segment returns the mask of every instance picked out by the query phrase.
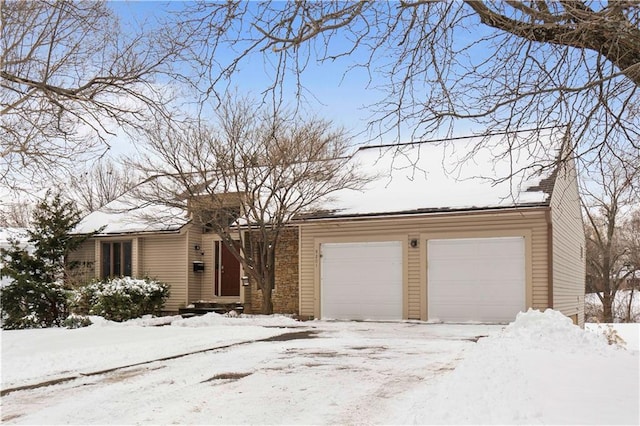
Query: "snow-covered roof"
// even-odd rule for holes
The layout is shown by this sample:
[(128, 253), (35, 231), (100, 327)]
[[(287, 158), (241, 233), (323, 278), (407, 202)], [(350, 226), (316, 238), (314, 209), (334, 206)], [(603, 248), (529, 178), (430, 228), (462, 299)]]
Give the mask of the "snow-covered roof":
[(84, 217), (76, 227), (73, 233), (84, 234), (93, 232), (105, 226), (97, 235), (108, 235), (132, 233), (159, 232), (168, 232), (177, 231), (185, 225), (188, 221), (185, 211), (179, 208), (165, 206), (157, 204), (141, 204), (131, 193), (125, 195), (113, 201)]
[[(361, 190), (340, 190), (320, 203), (321, 209), (299, 216), (306, 219), (346, 216), (381, 215), (423, 212), (547, 205), (553, 181), (551, 164), (558, 153), (548, 146), (559, 146), (559, 141), (552, 140), (552, 135), (544, 136), (550, 139), (544, 144), (518, 144), (521, 140), (531, 136), (520, 132), (516, 135), (500, 135), (489, 138), (467, 137), (443, 141), (360, 148), (348, 161), (354, 163), (366, 175), (376, 177)], [(99, 235), (132, 233), (177, 231), (190, 220), (184, 209), (154, 204), (141, 204), (132, 191), (84, 218), (76, 228), (76, 233), (89, 233), (105, 226)]]
[[(553, 168), (549, 167), (557, 155), (557, 151), (553, 149), (543, 149), (542, 145), (514, 147), (513, 139), (499, 135), (488, 140), (477, 137), (461, 138), (454, 140), (387, 146), (376, 146), (360, 148), (352, 158), (365, 173), (373, 173), (377, 178), (367, 184), (363, 190), (342, 190), (333, 194), (323, 210), (306, 216), (308, 218), (391, 214), (546, 205), (549, 201), (550, 191), (553, 184)], [(474, 149), (473, 156), (467, 155)], [(513, 148), (509, 151), (505, 150), (509, 146)], [(557, 142), (551, 146), (559, 146)]]

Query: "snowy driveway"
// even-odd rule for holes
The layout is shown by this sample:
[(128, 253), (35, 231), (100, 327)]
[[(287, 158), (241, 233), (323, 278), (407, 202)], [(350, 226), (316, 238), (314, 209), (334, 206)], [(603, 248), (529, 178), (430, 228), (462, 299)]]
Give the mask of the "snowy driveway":
[[(49, 338), (56, 342), (57, 351), (32, 342), (24, 344), (25, 333), (47, 335), (48, 330), (3, 332), (3, 390), (63, 377), (72, 379), (55, 385), (11, 392), (2, 396), (2, 423), (13, 424), (267, 424), (342, 424), (390, 422), (394, 407), (406, 391), (450, 373), (479, 338), (501, 330), (502, 326), (472, 325), (447, 325), (416, 323), (319, 322), (295, 323), (287, 321), (274, 327), (212, 325), (204, 327), (91, 327), (87, 329), (50, 331)], [(84, 375), (120, 365), (130, 365), (187, 352), (187, 349), (202, 352), (93, 375)], [(190, 342), (177, 343), (187, 334)], [(146, 333), (153, 333), (153, 340), (145, 338)], [(219, 349), (205, 349), (229, 345)]]

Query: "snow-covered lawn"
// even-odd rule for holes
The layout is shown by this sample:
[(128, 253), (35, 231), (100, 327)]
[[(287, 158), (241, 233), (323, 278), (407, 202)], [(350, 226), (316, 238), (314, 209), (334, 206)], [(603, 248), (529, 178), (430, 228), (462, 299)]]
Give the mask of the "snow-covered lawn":
[[(627, 342), (626, 349), (607, 345), (602, 333), (606, 326), (589, 325), (586, 331), (574, 326), (559, 313), (530, 311), (508, 326), (468, 324), (430, 324), (419, 322), (297, 322), (282, 316), (229, 318), (213, 314), (188, 320), (174, 318), (139, 320), (118, 324), (100, 321), (90, 327), (76, 330), (59, 329), (2, 331), (2, 423), (13, 424), (422, 424), (431, 423), (567, 424), (638, 424), (640, 420), (638, 324), (623, 324), (619, 332)], [(47, 386), (37, 385), (59, 379), (59, 383)]]

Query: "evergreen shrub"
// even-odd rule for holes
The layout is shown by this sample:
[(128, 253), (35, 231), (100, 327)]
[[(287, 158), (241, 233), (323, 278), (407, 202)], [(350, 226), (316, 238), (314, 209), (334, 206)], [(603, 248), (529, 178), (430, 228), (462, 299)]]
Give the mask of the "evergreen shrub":
[(137, 279), (130, 277), (121, 277), (90, 283), (78, 291), (76, 299), (76, 304), (80, 312), (85, 312), (91, 315), (98, 315), (113, 321), (124, 321), (148, 314), (158, 315), (170, 294), (168, 285), (149, 278)]

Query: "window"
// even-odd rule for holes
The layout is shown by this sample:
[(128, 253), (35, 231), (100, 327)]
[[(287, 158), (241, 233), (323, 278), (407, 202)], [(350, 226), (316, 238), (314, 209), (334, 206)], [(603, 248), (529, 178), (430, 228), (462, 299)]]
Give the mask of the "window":
[(103, 242), (101, 254), (102, 258), (102, 278), (125, 276), (132, 276), (132, 241), (124, 241), (122, 242)]

